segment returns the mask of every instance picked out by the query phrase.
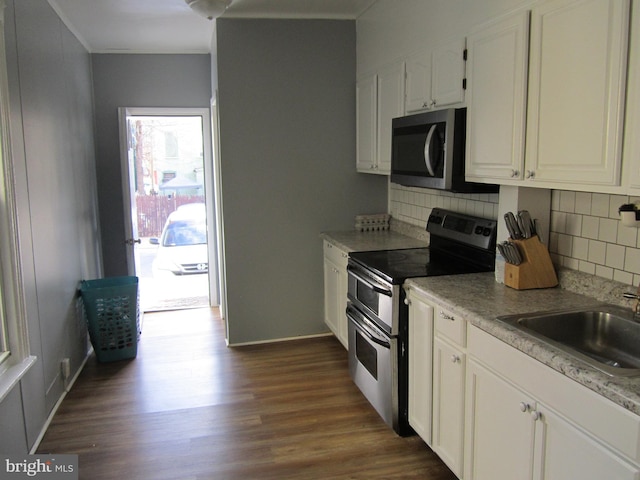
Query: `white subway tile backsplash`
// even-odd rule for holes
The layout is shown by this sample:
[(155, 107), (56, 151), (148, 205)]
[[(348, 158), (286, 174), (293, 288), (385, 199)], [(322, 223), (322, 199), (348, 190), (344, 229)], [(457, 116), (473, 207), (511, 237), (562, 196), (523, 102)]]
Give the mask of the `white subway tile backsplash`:
[[(631, 198), (623, 195), (613, 195), (597, 193), (581, 192), (570, 193), (562, 191), (554, 191), (552, 195), (551, 228), (550, 240), (556, 238), (556, 242), (550, 241), (549, 249), (553, 260), (556, 264), (586, 272), (593, 272), (594, 275), (630, 284), (640, 280), (640, 236), (637, 229), (623, 226), (619, 220), (618, 209), (621, 204), (634, 202)], [(573, 238), (571, 251), (567, 248), (566, 236)], [(588, 251), (586, 260), (584, 256), (584, 240), (588, 240)], [(571, 198), (575, 199), (573, 213), (571, 213)]]
[(629, 197), (620, 195), (610, 195), (610, 202), (609, 217), (615, 219), (619, 218), (619, 213), (618, 209), (622, 204), (629, 203)]
[(605, 265), (612, 268), (621, 270), (625, 268), (624, 267), (626, 249), (624, 246), (613, 244), (607, 244), (606, 259)]
[(606, 243), (600, 241), (594, 240), (589, 240), (589, 249), (588, 260), (594, 263), (601, 264), (601, 265), (605, 264), (606, 258)]
[(588, 192), (576, 192), (575, 213), (586, 215), (591, 215), (591, 210), (592, 194)]
[(566, 227), (567, 215), (565, 212), (555, 211), (551, 211), (551, 231), (554, 231), (558, 233), (566, 233)]
[(566, 216), (565, 233), (576, 236), (580, 236), (582, 229), (583, 216), (578, 214), (568, 213)]
[(389, 196), (389, 211), (391, 215), (400, 220), (413, 225), (424, 227), (432, 209), (437, 207), (486, 218), (497, 219), (499, 195), (495, 194), (458, 194), (414, 187), (405, 187), (390, 183)]
[(617, 222), (617, 243), (621, 245), (633, 247), (636, 247), (638, 229), (634, 228), (630, 228), (623, 225), (622, 222)]
[(573, 257), (572, 252), (572, 237), (568, 235), (564, 234), (558, 234), (558, 253), (564, 256)]
[(588, 274), (595, 275), (596, 269), (596, 265), (592, 263), (581, 261), (579, 261), (578, 271), (579, 270), (580, 271)]
[(592, 196), (591, 215), (599, 217), (609, 217), (609, 195), (605, 194), (600, 194), (594, 193)]
[(640, 271), (640, 249), (633, 248), (627, 247), (626, 249), (624, 263), (624, 270), (635, 273)]
[[(637, 229), (623, 226), (618, 219), (618, 207), (625, 203), (640, 202), (640, 197), (596, 193), (553, 190), (551, 194), (551, 211), (549, 231), (549, 251), (555, 264), (636, 286), (640, 280), (640, 236)], [(432, 209), (438, 207), (487, 218), (498, 219), (499, 194), (457, 194), (426, 189), (404, 187), (390, 183), (389, 196), (389, 211), (397, 219), (423, 228)]]
[(575, 192), (569, 191), (560, 191), (560, 203), (559, 207), (560, 211), (571, 213), (575, 212), (576, 195)]
[(573, 237), (573, 245), (572, 247), (573, 257), (582, 260), (587, 260), (589, 251), (589, 240), (584, 238), (578, 237)]
[(581, 236), (592, 239), (598, 239), (599, 227), (600, 220), (598, 217), (588, 216), (583, 216)]
[(620, 222), (617, 220), (600, 218), (599, 230), (598, 239), (603, 241), (612, 243), (616, 243), (617, 237), (617, 227)]
[(612, 280), (613, 280), (613, 276), (615, 270), (611, 268), (599, 265), (596, 265), (595, 271), (595, 275)]

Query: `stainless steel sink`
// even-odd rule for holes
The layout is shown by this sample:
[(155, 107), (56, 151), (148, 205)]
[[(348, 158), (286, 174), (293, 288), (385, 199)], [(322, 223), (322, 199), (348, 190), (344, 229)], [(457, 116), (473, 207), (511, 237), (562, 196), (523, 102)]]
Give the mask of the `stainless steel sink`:
[(503, 316), (497, 317), (498, 320), (513, 326), (526, 333), (555, 346), (569, 354), (612, 376), (631, 376), (640, 375), (640, 325), (630, 309), (607, 304), (588, 309), (570, 310), (562, 310)]

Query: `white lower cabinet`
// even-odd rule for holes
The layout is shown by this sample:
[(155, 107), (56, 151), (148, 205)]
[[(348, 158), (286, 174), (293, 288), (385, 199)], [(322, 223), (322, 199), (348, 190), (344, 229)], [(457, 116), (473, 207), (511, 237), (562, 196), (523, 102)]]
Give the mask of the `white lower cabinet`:
[(535, 409), (531, 414), (535, 419), (534, 472), (533, 479), (558, 480), (573, 478), (584, 480), (591, 479), (602, 479), (637, 480), (640, 475), (640, 470), (603, 446), (594, 438), (584, 433), (577, 427), (563, 417), (541, 404), (536, 404)]
[(413, 288), (409, 288), (406, 295), (409, 306), (409, 424), (461, 480), (640, 480), (640, 417), (478, 328)]
[(436, 336), (434, 340), (433, 407), (433, 438), (431, 447), (458, 477), (462, 477), (463, 459), (463, 448), (465, 385), (465, 354), (459, 349)]
[(433, 318), (433, 307), (416, 294), (414, 290), (409, 290), (406, 301), (409, 305), (409, 324), (408, 328), (409, 344), (408, 360), (409, 364), (408, 407), (408, 419), (411, 426), (416, 432), (427, 444), (431, 446), (432, 424), (432, 404)]
[(451, 314), (436, 304), (419, 295), (415, 290), (409, 290), (408, 296), (409, 310), (409, 423), (416, 432), (440, 457), (457, 476), (462, 477), (463, 462), (465, 365), (464, 338), (465, 324), (464, 320)]
[[(597, 399), (586, 388), (567, 378), (558, 377), (554, 371), (544, 372), (546, 367), (518, 351), (474, 327), (469, 330), (466, 407), (465, 461), (464, 480), (494, 480), (498, 479), (521, 480), (565, 480), (569, 479), (592, 480), (612, 479), (623, 480), (639, 480), (640, 468), (606, 442), (609, 436), (622, 445), (637, 443), (639, 430), (637, 418), (603, 398)], [(560, 412), (539, 398), (558, 399), (558, 408), (573, 405), (568, 410)], [(581, 411), (587, 412), (584, 424), (578, 424), (569, 417), (582, 415)], [(538, 385), (538, 391), (525, 390), (518, 384), (525, 384), (529, 387)], [(616, 424), (625, 425), (625, 431), (618, 431)], [(630, 445), (629, 451), (637, 451), (637, 445)], [(629, 435), (630, 442), (625, 441), (625, 435)], [(520, 369), (530, 363), (531, 368)]]
[(465, 479), (486, 480), (508, 479), (513, 480), (525, 480), (531, 478), (532, 472), (533, 420), (526, 414), (528, 406), (532, 400), (510, 384), (484, 368), (471, 357), (467, 369), (466, 440)]
[(325, 241), (324, 244), (324, 321), (345, 348), (348, 348), (348, 339), (346, 309), (347, 301), (347, 271), (348, 253), (342, 250), (329, 242)]

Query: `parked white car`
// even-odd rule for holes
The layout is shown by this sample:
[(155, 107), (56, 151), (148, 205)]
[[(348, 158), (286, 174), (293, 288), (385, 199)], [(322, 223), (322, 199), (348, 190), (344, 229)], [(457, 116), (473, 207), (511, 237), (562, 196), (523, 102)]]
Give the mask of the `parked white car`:
[(154, 238), (150, 239), (150, 243), (159, 245), (156, 257), (152, 266), (154, 276), (170, 273), (177, 275), (203, 274), (208, 272), (207, 234), (206, 227), (206, 211), (204, 203), (194, 203), (181, 206), (169, 215), (162, 232), (160, 239)]

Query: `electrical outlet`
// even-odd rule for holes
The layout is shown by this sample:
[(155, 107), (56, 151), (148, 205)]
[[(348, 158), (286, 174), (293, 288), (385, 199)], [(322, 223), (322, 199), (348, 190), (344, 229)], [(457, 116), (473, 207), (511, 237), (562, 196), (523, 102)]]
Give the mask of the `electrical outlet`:
[(71, 374), (70, 365), (70, 359), (68, 358), (64, 358), (61, 362), (61, 370), (62, 376), (65, 381), (68, 380)]

